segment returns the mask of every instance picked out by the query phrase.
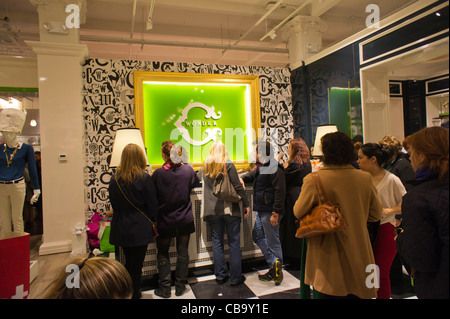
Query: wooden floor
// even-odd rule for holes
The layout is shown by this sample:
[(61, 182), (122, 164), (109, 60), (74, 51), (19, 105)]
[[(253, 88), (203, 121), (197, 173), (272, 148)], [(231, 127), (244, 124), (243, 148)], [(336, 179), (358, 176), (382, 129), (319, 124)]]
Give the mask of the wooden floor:
[(73, 258), (70, 255), (71, 252), (39, 256), (39, 248), (42, 243), (42, 235), (34, 235), (30, 237), (30, 261), (37, 260), (38, 262), (38, 275), (30, 285), (30, 290), (29, 299), (42, 299), (51, 283), (55, 281), (61, 271), (64, 271), (66, 266), (68, 265)]

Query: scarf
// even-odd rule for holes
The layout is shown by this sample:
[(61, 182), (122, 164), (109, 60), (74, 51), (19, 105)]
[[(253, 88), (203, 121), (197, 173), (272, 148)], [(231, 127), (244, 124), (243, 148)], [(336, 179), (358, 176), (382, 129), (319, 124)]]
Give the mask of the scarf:
[(416, 169), (415, 179), (418, 180), (426, 180), (434, 178), (438, 176), (438, 174), (430, 169), (428, 166), (419, 166), (417, 170)]
[(163, 166), (164, 170), (166, 170), (167, 172), (167, 170), (181, 166), (182, 164), (181, 162), (176, 164), (171, 161), (167, 161)]

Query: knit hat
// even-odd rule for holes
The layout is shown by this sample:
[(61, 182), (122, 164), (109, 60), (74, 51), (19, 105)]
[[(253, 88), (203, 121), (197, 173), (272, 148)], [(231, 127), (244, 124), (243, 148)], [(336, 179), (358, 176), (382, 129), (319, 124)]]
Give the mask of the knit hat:
[(14, 132), (20, 134), (22, 131), (25, 122), (26, 116), (26, 111), (24, 111), (12, 108), (8, 108), (0, 110), (0, 132), (4, 131), (5, 132)]

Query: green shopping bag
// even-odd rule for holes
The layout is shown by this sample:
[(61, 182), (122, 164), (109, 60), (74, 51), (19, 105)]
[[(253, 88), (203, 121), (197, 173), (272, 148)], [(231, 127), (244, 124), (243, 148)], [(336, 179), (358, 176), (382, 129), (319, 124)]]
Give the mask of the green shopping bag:
[(100, 227), (99, 231), (98, 236), (100, 240), (100, 251), (105, 252), (115, 252), (115, 246), (109, 243), (111, 242), (109, 242), (111, 227), (111, 220), (110, 218), (106, 218), (100, 223)]

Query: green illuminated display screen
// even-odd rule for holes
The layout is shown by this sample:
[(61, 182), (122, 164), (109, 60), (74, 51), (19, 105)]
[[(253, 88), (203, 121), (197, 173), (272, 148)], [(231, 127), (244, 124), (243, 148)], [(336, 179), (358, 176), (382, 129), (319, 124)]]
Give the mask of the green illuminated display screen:
[(352, 138), (357, 135), (363, 136), (361, 103), (361, 90), (358, 88), (342, 88), (332, 87), (329, 94), (330, 112), (330, 123), (337, 125), (338, 130), (345, 133)]
[(249, 151), (247, 135), (243, 133), (252, 128), (250, 97), (250, 84), (227, 84), (219, 83), (142, 81), (142, 105), (143, 113), (144, 137), (148, 158), (151, 165), (162, 165), (164, 162), (161, 156), (161, 145), (163, 141), (170, 140), (177, 144), (181, 145), (188, 151), (191, 163), (202, 163), (208, 154), (211, 146), (215, 139), (220, 140), (226, 145), (230, 158), (234, 161), (247, 161)]

